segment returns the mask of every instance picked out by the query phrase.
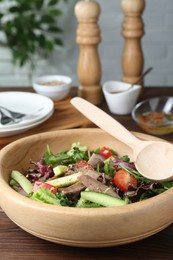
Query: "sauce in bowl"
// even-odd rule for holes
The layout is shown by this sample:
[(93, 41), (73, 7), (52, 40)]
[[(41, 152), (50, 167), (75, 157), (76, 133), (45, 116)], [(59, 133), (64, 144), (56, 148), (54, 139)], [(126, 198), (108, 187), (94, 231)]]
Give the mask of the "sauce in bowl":
[(146, 112), (139, 115), (138, 114), (138, 119), (140, 123), (141, 121), (140, 127), (146, 131), (147, 132), (153, 134), (167, 134), (172, 132), (173, 130), (173, 126), (171, 123), (173, 120), (173, 115), (172, 113), (158, 112)]

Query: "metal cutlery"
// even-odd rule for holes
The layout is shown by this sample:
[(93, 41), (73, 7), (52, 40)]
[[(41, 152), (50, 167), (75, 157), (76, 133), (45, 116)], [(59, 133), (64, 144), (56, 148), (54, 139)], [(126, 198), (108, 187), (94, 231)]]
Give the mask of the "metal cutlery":
[(25, 114), (13, 111), (9, 109), (2, 106), (0, 106), (0, 111), (4, 113), (6, 113), (4, 114), (12, 118), (21, 118), (27, 115)]
[(11, 123), (12, 121), (13, 123), (13, 119), (10, 117), (4, 114), (3, 111), (0, 110), (0, 122), (2, 125), (6, 125)]
[(13, 111), (6, 108), (2, 106), (0, 106), (0, 124), (2, 125), (6, 125), (18, 123), (22, 121), (23, 120), (29, 119), (33, 117), (33, 116), (37, 116), (38, 114), (43, 108), (41, 108), (30, 114), (26, 114)]

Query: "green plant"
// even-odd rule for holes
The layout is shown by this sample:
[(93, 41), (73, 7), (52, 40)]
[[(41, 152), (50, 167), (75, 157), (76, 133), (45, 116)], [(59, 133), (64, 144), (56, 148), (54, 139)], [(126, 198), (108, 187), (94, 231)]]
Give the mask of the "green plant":
[(56, 45), (62, 46), (63, 42), (61, 38), (62, 29), (58, 25), (58, 17), (62, 15), (62, 11), (58, 8), (58, 4), (62, 1), (67, 2), (67, 0), (4, 0), (0, 0), (0, 29), (5, 35), (5, 41), (1, 41), (0, 44), (9, 47), (11, 51), (13, 60), (15, 64), (17, 64), (21, 67), (27, 63), (31, 64), (30, 65), (31, 69), (34, 69), (35, 65), (34, 59), (35, 55), (43, 56), (47, 55), (53, 51)]

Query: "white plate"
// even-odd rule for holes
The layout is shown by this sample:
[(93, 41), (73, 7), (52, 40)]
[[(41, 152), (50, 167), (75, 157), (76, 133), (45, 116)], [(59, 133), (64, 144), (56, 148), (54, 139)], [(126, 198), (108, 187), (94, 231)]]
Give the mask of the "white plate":
[(24, 132), (32, 128), (33, 128), (47, 120), (53, 113), (53, 109), (48, 115), (40, 120), (35, 122), (31, 124), (26, 125), (16, 128), (10, 129), (3, 131), (0, 132), (0, 137), (4, 137), (16, 135)]
[(27, 124), (30, 124), (41, 119), (47, 115), (53, 108), (53, 101), (48, 98), (44, 96), (32, 93), (24, 92), (1, 92), (0, 95), (0, 106), (6, 107), (7, 108), (13, 111), (24, 113), (28, 115), (34, 113), (39, 110), (39, 113), (36, 114), (32, 117), (28, 119), (22, 120), (21, 122), (13, 124), (7, 125), (0, 125), (0, 131), (2, 130), (20, 127)]
[(48, 98), (44, 96), (38, 94), (26, 92), (0, 92), (0, 105), (15, 111), (18, 112), (29, 114), (34, 112), (42, 108), (38, 115), (30, 119), (24, 120), (19, 123), (14, 124), (12, 125), (4, 126), (0, 126), (0, 137), (2, 137), (14, 135), (21, 133), (40, 124), (49, 118), (52, 114), (54, 110), (54, 104), (51, 99)]

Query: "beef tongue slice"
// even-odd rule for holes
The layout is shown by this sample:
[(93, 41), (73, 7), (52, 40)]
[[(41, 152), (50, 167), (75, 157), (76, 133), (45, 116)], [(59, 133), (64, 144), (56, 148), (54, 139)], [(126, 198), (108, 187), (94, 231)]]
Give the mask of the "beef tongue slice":
[(61, 188), (61, 190), (59, 187), (59, 191), (63, 192), (69, 199), (73, 201), (74, 200), (76, 200), (79, 196), (81, 191), (85, 189), (86, 188), (85, 185), (84, 185), (80, 182), (78, 182), (65, 188)]
[(103, 184), (99, 181), (95, 180), (95, 179), (88, 175), (85, 174), (81, 176), (80, 175), (79, 179), (81, 183), (82, 184), (87, 188), (92, 191), (99, 192), (101, 192), (115, 197), (119, 197), (119, 195), (114, 191), (112, 187), (107, 186)]
[(92, 164), (93, 169), (94, 167), (95, 169), (98, 164), (101, 165), (102, 165), (105, 159), (104, 157), (98, 154), (93, 153), (90, 158), (88, 162), (91, 166)]

